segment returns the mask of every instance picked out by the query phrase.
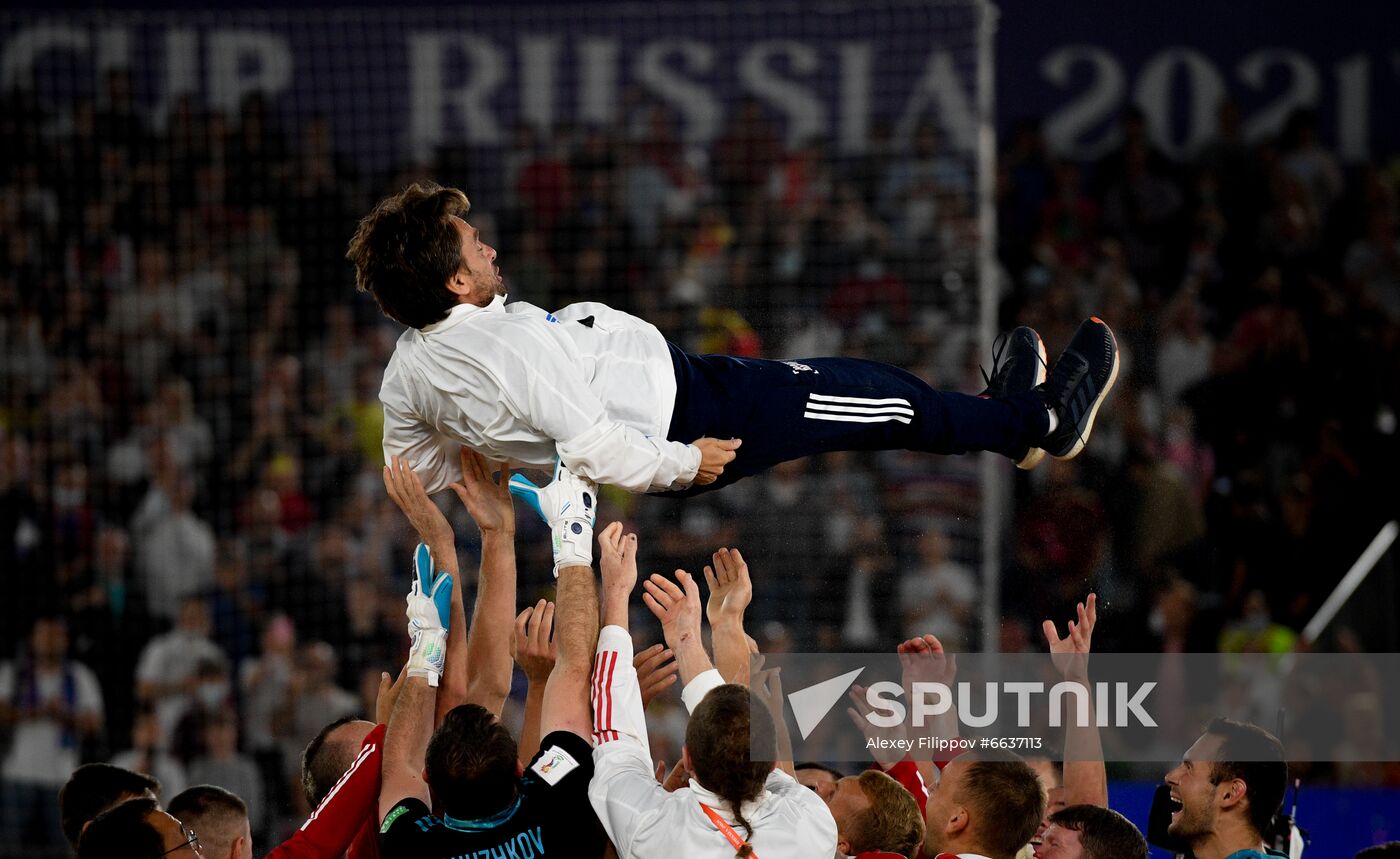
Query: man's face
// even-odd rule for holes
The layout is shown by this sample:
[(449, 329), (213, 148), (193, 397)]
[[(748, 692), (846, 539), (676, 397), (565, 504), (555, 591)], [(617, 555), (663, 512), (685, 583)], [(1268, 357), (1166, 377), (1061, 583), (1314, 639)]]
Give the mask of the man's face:
[(1081, 859), (1084, 855), (1078, 831), (1062, 827), (1057, 824), (1051, 824), (1044, 830), (1040, 843), (1035, 847), (1034, 856), (1038, 859)]
[(809, 768), (796, 771), (796, 781), (815, 792), (825, 801), (829, 803), (836, 791), (837, 785), (837, 779), (833, 774), (824, 770), (813, 768)]
[(835, 782), (834, 790), (827, 802), (831, 813), (837, 824), (838, 841), (847, 841), (850, 835), (849, 827), (854, 817), (872, 806), (855, 776), (847, 776)]
[(1170, 788), (1170, 796), (1178, 805), (1171, 815), (1168, 833), (1187, 840), (1213, 831), (1218, 813), (1217, 798), (1223, 786), (1212, 783), (1213, 761), (1218, 757), (1223, 737), (1206, 733), (1186, 752), (1180, 765), (1167, 774), (1165, 781)]
[(480, 306), (488, 305), (495, 297), (506, 293), (504, 282), (494, 263), (497, 255), (495, 249), (483, 243), (477, 230), (458, 216), (452, 216), (452, 221), (461, 236), (462, 274), (467, 280), (467, 292), (463, 293), (468, 303)]
[(145, 819), (160, 833), (163, 848), (170, 859), (187, 859), (191, 857), (206, 858), (197, 840), (191, 841), (189, 834), (179, 821), (164, 811), (155, 811)]
[(932, 855), (942, 852), (951, 852), (947, 830), (950, 821), (958, 814), (961, 807), (960, 796), (960, 784), (965, 767), (959, 760), (955, 759), (943, 769), (941, 777), (937, 783), (930, 791), (926, 804), (926, 830), (925, 853)]

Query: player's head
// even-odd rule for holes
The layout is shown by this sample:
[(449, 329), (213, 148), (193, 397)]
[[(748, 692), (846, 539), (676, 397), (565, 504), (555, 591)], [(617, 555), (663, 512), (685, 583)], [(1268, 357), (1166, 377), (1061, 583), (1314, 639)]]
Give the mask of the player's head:
[(1133, 824), (1120, 814), (1109, 809), (1090, 805), (1076, 805), (1066, 807), (1050, 815), (1049, 824), (1034, 852), (1036, 859), (1147, 859), (1148, 847), (1146, 840)]
[(171, 815), (161, 810), (155, 799), (130, 799), (100, 814), (82, 831), (77, 850), (78, 859), (194, 859), (205, 859), (202, 846), (196, 836)]
[(885, 773), (875, 770), (867, 770), (859, 775), (841, 778), (827, 804), (837, 825), (838, 850), (844, 855), (853, 856), (872, 851), (892, 853), (912, 858), (924, 840), (925, 824), (916, 800), (905, 788)]
[(739, 812), (742, 804), (759, 796), (776, 761), (776, 732), (770, 711), (743, 686), (726, 683), (710, 691), (693, 712), (687, 726), (683, 751), (685, 766), (699, 783), (725, 800), (742, 828), (751, 836), (752, 826)]
[(1400, 859), (1400, 841), (1392, 841), (1366, 848), (1356, 853), (1353, 859)]
[(226, 789), (210, 785), (199, 785), (187, 789), (170, 800), (165, 810), (185, 827), (198, 833), (206, 859), (252, 859), (252, 839), (246, 803), (239, 797)]
[(1171, 798), (1178, 806), (1171, 816), (1168, 833), (1188, 841), (1206, 837), (1226, 827), (1246, 827), (1256, 839), (1262, 838), (1284, 798), (1287, 782), (1287, 768), (1281, 743), (1272, 734), (1254, 725), (1218, 717), (1210, 723), (1205, 732), (1184, 755), (1182, 763), (1167, 774), (1165, 781), (1171, 790)]
[(463, 820), (481, 819), (502, 810), (514, 800), (521, 769), (517, 759), (518, 746), (507, 728), (488, 710), (476, 704), (463, 704), (449, 711), (431, 738), (426, 752), (425, 779), (447, 816)]
[(844, 776), (840, 771), (820, 763), (814, 762), (800, 762), (795, 765), (795, 774), (797, 781), (815, 792), (825, 801), (829, 803), (836, 790), (837, 784)]
[(312, 809), (317, 807), (355, 760), (368, 734), (375, 727), (373, 723), (350, 717), (345, 717), (332, 722), (323, 728), (312, 740), (303, 752), (301, 766), (301, 782), (305, 798)]
[(76, 851), (83, 826), (105, 811), (127, 800), (139, 798), (156, 800), (161, 786), (153, 777), (105, 763), (92, 763), (78, 767), (59, 791), (61, 828), (71, 847)]
[(346, 256), (356, 267), (357, 288), (373, 295), (385, 315), (405, 325), (420, 329), (445, 318), (452, 307), (462, 302), (483, 306), (506, 290), (495, 264), (496, 250), (481, 242), (477, 230), (464, 220), (471, 206), (463, 191), (429, 182), (412, 184), (399, 193), (381, 200), (359, 224)]
[(997, 859), (1009, 859), (1031, 840), (1042, 819), (1046, 800), (1039, 778), (1023, 760), (1009, 752), (979, 750), (959, 755), (944, 768), (941, 779), (932, 790), (926, 804), (926, 833), (925, 852), (929, 854), (975, 852)]

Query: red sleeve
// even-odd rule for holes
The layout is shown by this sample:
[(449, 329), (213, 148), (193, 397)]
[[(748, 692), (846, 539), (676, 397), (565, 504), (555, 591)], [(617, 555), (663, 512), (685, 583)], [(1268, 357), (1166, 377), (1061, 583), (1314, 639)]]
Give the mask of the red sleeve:
[(266, 859), (340, 859), (367, 824), (373, 832), (378, 809), (383, 743), (386, 726), (378, 725), (367, 736), (355, 761), (296, 833), (266, 855)]
[(925, 814), (926, 803), (928, 796), (928, 791), (915, 763), (909, 759), (905, 759), (884, 771), (890, 776), (900, 783), (915, 799), (920, 810), (921, 816)]

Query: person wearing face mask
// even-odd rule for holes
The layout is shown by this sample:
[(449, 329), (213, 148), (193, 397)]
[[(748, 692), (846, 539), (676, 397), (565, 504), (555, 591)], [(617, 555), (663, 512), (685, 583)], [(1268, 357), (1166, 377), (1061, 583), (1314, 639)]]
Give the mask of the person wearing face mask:
[(197, 671), (202, 664), (213, 663), (226, 664), (226, 656), (210, 638), (211, 624), (207, 602), (202, 597), (192, 596), (181, 601), (176, 625), (170, 632), (152, 639), (141, 653), (136, 667), (137, 695), (139, 702), (153, 706), (159, 721), (156, 743), (161, 750), (168, 747), (174, 727), (195, 702), (201, 680)]

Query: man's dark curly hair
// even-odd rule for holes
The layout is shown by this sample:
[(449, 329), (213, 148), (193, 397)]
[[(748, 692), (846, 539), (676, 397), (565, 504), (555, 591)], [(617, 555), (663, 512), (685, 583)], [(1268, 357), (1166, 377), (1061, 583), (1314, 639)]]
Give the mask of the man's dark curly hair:
[(445, 285), (462, 266), (461, 237), (450, 218), (465, 218), (471, 206), (463, 191), (427, 182), (412, 184), (399, 193), (384, 199), (361, 221), (348, 247), (347, 258), (355, 265), (357, 289), (372, 294), (385, 315), (409, 327), (421, 328), (444, 319), (458, 299)]

